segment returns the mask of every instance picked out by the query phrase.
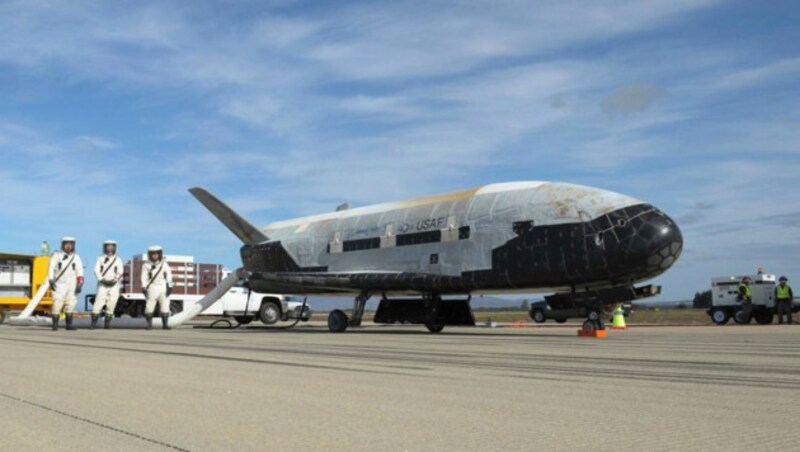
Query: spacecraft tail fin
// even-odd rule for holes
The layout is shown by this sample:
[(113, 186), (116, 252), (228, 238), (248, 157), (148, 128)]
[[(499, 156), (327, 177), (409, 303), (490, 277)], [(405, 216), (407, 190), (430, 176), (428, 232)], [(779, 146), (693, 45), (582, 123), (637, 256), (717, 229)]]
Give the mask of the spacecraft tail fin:
[(222, 223), (245, 244), (254, 244), (267, 241), (268, 237), (261, 231), (246, 220), (211, 193), (200, 187), (190, 188), (189, 192), (202, 204)]

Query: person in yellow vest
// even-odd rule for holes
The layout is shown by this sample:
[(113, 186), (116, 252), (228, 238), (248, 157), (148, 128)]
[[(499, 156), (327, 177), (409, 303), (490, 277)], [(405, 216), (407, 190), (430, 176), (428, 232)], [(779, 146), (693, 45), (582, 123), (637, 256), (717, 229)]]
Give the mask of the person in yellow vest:
[(737, 299), (742, 305), (743, 317), (749, 322), (750, 317), (752, 312), (752, 290), (750, 286), (753, 282), (749, 276), (745, 276), (742, 280), (740, 285), (738, 289)]
[(791, 288), (788, 284), (788, 278), (782, 275), (779, 279), (779, 283), (775, 289), (775, 305), (779, 324), (783, 324), (784, 315), (786, 315), (788, 320), (788, 324), (792, 324), (792, 315), (793, 293)]

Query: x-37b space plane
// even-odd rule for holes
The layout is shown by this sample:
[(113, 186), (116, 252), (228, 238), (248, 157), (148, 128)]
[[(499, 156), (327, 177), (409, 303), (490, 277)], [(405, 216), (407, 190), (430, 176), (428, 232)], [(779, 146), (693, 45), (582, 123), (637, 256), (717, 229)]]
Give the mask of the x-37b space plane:
[(546, 301), (556, 309), (573, 309), (586, 315), (585, 329), (603, 329), (603, 313), (619, 303), (658, 293), (659, 287), (634, 285), (665, 272), (679, 257), (684, 242), (676, 222), (656, 207), (628, 196), (594, 188), (563, 183), (543, 182), (513, 182), (492, 184), (456, 192), (351, 209), (345, 205), (333, 212), (272, 223), (259, 230), (206, 190), (196, 187), (189, 191), (244, 243), (240, 255), (252, 289), (259, 292), (299, 294), (353, 295), (355, 300), (351, 316), (338, 309), (330, 313), (327, 327), (336, 333), (360, 324), (366, 301), (373, 295), (382, 297), (374, 321), (381, 324), (398, 322), (424, 324), (431, 332), (439, 332), (447, 325), (475, 325), (469, 301), (473, 293), (552, 292)]

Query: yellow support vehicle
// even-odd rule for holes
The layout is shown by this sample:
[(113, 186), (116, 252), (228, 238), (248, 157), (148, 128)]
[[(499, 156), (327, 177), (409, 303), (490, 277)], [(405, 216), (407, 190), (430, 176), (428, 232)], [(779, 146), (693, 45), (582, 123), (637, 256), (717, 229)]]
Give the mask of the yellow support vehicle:
[[(42, 284), (48, 284), (47, 279), (50, 256), (18, 254), (0, 252), (0, 323), (3, 323), (11, 312), (22, 311), (39, 289)], [(48, 314), (52, 305), (52, 294), (49, 289), (34, 311), (37, 314)]]

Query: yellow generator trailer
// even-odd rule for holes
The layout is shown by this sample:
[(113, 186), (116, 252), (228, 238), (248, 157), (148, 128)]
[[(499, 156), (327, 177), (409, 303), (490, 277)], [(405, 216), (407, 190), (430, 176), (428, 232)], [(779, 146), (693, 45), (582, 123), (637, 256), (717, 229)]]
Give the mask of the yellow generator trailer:
[[(22, 311), (39, 289), (42, 284), (47, 284), (48, 269), (50, 260), (49, 256), (15, 254), (0, 252), (0, 324), (5, 321), (10, 312)], [(37, 314), (45, 314), (49, 312), (53, 302), (51, 293), (49, 289), (34, 311)]]

